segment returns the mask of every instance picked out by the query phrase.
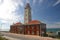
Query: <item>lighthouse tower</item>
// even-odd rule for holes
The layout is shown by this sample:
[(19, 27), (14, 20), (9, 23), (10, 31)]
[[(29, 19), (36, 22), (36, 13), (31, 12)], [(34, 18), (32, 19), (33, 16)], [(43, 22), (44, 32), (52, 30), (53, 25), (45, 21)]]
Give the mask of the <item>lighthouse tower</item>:
[(32, 20), (31, 17), (31, 8), (29, 3), (28, 1), (25, 7), (24, 19), (24, 24), (26, 24)]

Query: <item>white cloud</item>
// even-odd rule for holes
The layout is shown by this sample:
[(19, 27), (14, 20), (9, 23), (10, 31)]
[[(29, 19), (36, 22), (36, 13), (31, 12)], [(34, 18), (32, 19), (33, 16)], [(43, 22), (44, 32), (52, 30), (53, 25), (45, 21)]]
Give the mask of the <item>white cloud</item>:
[(55, 6), (60, 3), (60, 0), (56, 0), (58, 1), (52, 5)]
[[(8, 27), (9, 28), (8, 26), (14, 22), (18, 22), (19, 20), (23, 20), (23, 16), (22, 15), (16, 15), (17, 13), (14, 12), (18, 6), (19, 4), (22, 8), (24, 4), (23, 4), (23, 1), (22, 0), (3, 0), (3, 3), (2, 0), (0, 0), (0, 3), (2, 3), (2, 4), (0, 4), (0, 19), (2, 19), (2, 21), (1, 21), (2, 23), (6, 23), (2, 25), (3, 30), (4, 29), (4, 25), (6, 26), (6, 28)], [(5, 25), (9, 24), (8, 26)], [(1, 26), (1, 23), (0, 23)]]
[(36, 2), (36, 0), (33, 0), (33, 4), (37, 3)]
[(13, 0), (13, 1), (15, 5), (19, 5), (24, 6), (23, 1), (24, 0)]
[(0, 4), (2, 4), (3, 0), (0, 0)]
[(45, 0), (39, 0), (39, 3), (41, 3)]
[(60, 28), (60, 22), (56, 22), (52, 24), (47, 24), (47, 28)]
[(60, 28), (60, 22), (56, 22), (55, 25), (58, 25)]
[(37, 1), (39, 4), (43, 2), (45, 0), (33, 0), (33, 3), (34, 5)]

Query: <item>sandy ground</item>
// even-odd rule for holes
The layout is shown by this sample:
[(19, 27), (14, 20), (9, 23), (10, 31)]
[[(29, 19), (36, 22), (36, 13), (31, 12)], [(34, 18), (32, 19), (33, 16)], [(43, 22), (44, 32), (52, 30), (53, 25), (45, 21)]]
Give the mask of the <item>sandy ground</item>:
[(8, 33), (1, 33), (4, 34), (4, 37), (10, 40), (59, 40), (57, 39), (56, 39), (48, 37), (43, 37), (32, 35), (24, 35), (20, 34)]
[(9, 40), (21, 40), (19, 39), (18, 39), (6, 36), (2, 36)]

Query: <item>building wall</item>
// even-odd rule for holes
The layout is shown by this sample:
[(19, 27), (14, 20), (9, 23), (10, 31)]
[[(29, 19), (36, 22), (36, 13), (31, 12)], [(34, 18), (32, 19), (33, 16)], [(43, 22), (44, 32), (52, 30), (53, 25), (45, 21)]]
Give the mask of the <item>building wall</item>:
[[(28, 35), (37, 35), (41, 36), (43, 31), (45, 34), (46, 32), (46, 28), (43, 28), (47, 25), (43, 24), (34, 24), (32, 25), (27, 25), (15, 26), (11, 26), (10, 31), (12, 33), (16, 33)], [(19, 28), (23, 27), (22, 28), (22, 29)]]
[(20, 31), (18, 26), (10, 26), (10, 31), (11, 33), (15, 33), (19, 34), (20, 32), (18, 31)]
[[(27, 25), (25, 28), (25, 34), (32, 35), (40, 35), (38, 34), (40, 30), (39, 28), (39, 25)], [(37, 34), (37, 32), (38, 32), (38, 33)]]
[(25, 26), (25, 34), (32, 35), (42, 35), (42, 32), (46, 33), (46, 28), (43, 27), (45, 27), (45, 24), (43, 24), (44, 26), (42, 26), (39, 24), (40, 25), (36, 24), (34, 25), (29, 25)]

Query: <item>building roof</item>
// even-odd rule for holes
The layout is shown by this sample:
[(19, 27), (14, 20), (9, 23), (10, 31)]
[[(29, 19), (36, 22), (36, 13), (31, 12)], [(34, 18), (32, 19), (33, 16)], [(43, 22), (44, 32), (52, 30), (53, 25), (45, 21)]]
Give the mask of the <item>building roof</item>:
[(17, 22), (16, 24), (23, 24), (21, 22)]
[(13, 25), (22, 25), (22, 23), (20, 22), (18, 22)]
[(20, 22), (18, 22), (11, 25), (12, 26), (18, 26), (23, 24)]
[(37, 20), (32, 20), (32, 21), (27, 24), (41, 24), (41, 22)]

